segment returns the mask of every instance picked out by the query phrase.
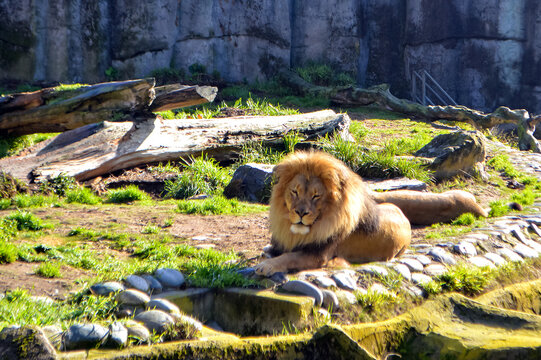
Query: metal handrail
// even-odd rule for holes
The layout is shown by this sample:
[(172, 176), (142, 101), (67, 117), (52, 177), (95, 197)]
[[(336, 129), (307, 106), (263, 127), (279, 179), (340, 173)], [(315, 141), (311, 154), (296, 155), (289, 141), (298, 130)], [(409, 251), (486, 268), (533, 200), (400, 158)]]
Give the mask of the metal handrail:
[[(416, 71), (413, 71), (412, 80), (412, 96), (413, 100), (422, 104), (423, 105), (435, 105), (435, 102), (429, 97), (428, 93), (436, 99), (441, 105), (458, 105), (454, 100), (439, 84), (426, 70), (421, 70), (420, 73)], [(421, 87), (420, 91), (422, 94), (418, 94), (417, 82), (419, 79)]]

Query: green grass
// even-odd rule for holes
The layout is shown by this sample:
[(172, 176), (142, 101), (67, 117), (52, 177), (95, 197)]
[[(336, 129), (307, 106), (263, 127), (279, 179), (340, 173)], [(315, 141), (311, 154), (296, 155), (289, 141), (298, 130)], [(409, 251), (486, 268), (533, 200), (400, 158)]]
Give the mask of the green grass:
[(44, 224), (42, 220), (33, 214), (25, 211), (18, 211), (13, 213), (6, 216), (5, 219), (14, 221), (16, 225), (17, 230), (21, 231), (26, 230), (32, 231), (36, 231), (44, 229), (51, 226)]
[(294, 69), (302, 79), (310, 83), (321, 86), (350, 86), (355, 84), (355, 79), (350, 75), (344, 72), (336, 72), (330, 65), (313, 61), (309, 61), (302, 67), (298, 67)]
[(0, 210), (4, 210), (9, 208), (10, 207), (12, 203), (11, 199), (7, 199), (1, 198), (0, 201)]
[(43, 133), (39, 134), (34, 134), (19, 136), (18, 137), (12, 136), (0, 136), (0, 158), (16, 155), (17, 154), (24, 149), (57, 135), (59, 133)]
[(511, 210), (506, 201), (502, 200), (498, 200), (490, 202), (489, 207), (490, 205), (489, 217), (500, 217), (505, 215), (509, 213)]
[(46, 263), (41, 263), (37, 269), (35, 270), (35, 274), (42, 277), (49, 278), (61, 278), (62, 276), (59, 265), (55, 263), (49, 262), (44, 262)]
[(0, 264), (8, 263), (12, 263), (18, 259), (18, 250), (17, 245), (13, 244), (13, 240), (17, 233), (17, 223), (15, 220), (6, 218), (0, 218)]
[(389, 304), (397, 301), (397, 297), (392, 292), (387, 293), (376, 291), (369, 290), (365, 293), (359, 291), (353, 292), (356, 298), (359, 305), (365, 309), (372, 312), (377, 312), (381, 307), (388, 306)]
[(470, 213), (463, 213), (465, 214), (461, 214), (459, 217), (452, 221), (452, 225), (456, 225), (465, 226), (472, 225), (476, 220), (476, 216)]
[(12, 205), (16, 206), (18, 208), (25, 208), (42, 207), (46, 205), (50, 205), (59, 200), (56, 196), (46, 196), (39, 194), (34, 195), (24, 194), (18, 194), (13, 197), (12, 201)]
[(78, 187), (78, 188), (66, 192), (65, 197), (66, 195), (65, 201), (68, 203), (75, 203), (93, 205), (99, 204), (102, 201), (100, 197), (94, 193), (93, 193), (91, 189), (84, 187)]
[(48, 193), (52, 193), (59, 196), (65, 196), (67, 192), (73, 190), (77, 188), (77, 184), (75, 178), (70, 176), (58, 175), (57, 177), (47, 180), (40, 184), (40, 191)]
[(144, 234), (155, 234), (159, 233), (160, 229), (158, 226), (154, 225), (148, 225), (144, 227), (141, 232)]
[(138, 188), (137, 186), (133, 185), (128, 185), (130, 186), (123, 187), (119, 189), (115, 189), (109, 190), (106, 194), (106, 202), (111, 203), (130, 203), (136, 201), (145, 200), (149, 200), (150, 196), (146, 193)]
[(183, 200), (179, 201), (177, 209), (178, 212), (188, 214), (211, 215), (240, 215), (267, 211), (268, 207), (263, 205), (246, 203), (238, 201), (237, 199), (228, 199), (222, 196), (216, 196), (202, 200)]

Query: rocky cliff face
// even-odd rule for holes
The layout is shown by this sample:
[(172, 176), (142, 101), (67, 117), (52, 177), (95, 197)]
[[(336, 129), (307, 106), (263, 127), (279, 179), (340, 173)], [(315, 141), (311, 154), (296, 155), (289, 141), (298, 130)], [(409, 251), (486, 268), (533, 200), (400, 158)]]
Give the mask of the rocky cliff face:
[(97, 82), (105, 79), (105, 71), (114, 67), (122, 77), (142, 77), (159, 68), (187, 69), (191, 64), (200, 63), (210, 72), (217, 71), (228, 81), (265, 79), (279, 66), (299, 66), (310, 59), (330, 63), (357, 76), (359, 85), (367, 86), (384, 82), (391, 84), (393, 92), (402, 97), (409, 97), (412, 70), (426, 70), (461, 104), (485, 110), (492, 110), (499, 105), (522, 107), (535, 112), (541, 112), (541, 3), (535, 0), (487, 0), (468, 2), (457, 0), (341, 0), (332, 2), (321, 0), (148, 0), (144, 2), (124, 0), (0, 0), (0, 79)]

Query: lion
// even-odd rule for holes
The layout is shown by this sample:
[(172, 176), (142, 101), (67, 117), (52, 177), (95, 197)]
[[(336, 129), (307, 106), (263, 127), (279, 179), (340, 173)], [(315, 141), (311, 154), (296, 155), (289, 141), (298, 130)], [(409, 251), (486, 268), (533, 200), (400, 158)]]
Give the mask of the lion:
[(378, 203), (390, 203), (394, 204), (400, 208), (411, 224), (418, 225), (428, 225), (436, 223), (446, 223), (455, 219), (464, 213), (471, 213), (476, 216), (481, 217), (488, 217), (488, 212), (476, 203), (476, 199), (471, 193), (461, 190), (452, 190), (441, 193), (432, 193), (408, 190), (396, 190), (398, 191), (378, 192), (371, 192), (371, 197)]
[(277, 272), (297, 271), (321, 267), (327, 265), (344, 265), (351, 262), (387, 261), (403, 253), (411, 242), (411, 227), (409, 221), (397, 206), (387, 203), (377, 204), (371, 196), (362, 179), (339, 160), (325, 153), (316, 151), (291, 153), (274, 168), (275, 184), (271, 192), (270, 206), (271, 254), (277, 256), (260, 262), (255, 268), (257, 274), (269, 276)]

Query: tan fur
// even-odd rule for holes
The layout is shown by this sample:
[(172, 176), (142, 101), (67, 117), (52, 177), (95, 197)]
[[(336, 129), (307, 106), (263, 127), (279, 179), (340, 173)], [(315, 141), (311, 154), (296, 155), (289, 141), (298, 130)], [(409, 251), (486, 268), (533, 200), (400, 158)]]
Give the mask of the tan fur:
[(443, 222), (449, 222), (455, 219), (463, 213), (471, 213), (477, 216), (487, 217), (488, 213), (476, 201), (475, 197), (470, 193), (460, 190), (452, 190), (442, 193), (433, 193), (405, 190), (398, 191), (376, 192), (371, 193), (372, 198), (378, 203), (391, 203), (399, 207), (412, 224), (421, 225), (426, 225)]
[(327, 154), (320, 152), (298, 152), (290, 155), (274, 168), (274, 174), (277, 181), (273, 188), (270, 203), (270, 224), (273, 248), (282, 255), (264, 261), (256, 266), (256, 273), (265, 275), (292, 270), (300, 270), (321, 267), (337, 256), (333, 263), (344, 263), (341, 258), (354, 262), (389, 260), (401, 253), (407, 248), (411, 239), (411, 225), (399, 208), (391, 204), (376, 204), (370, 196), (361, 178), (340, 161)]

